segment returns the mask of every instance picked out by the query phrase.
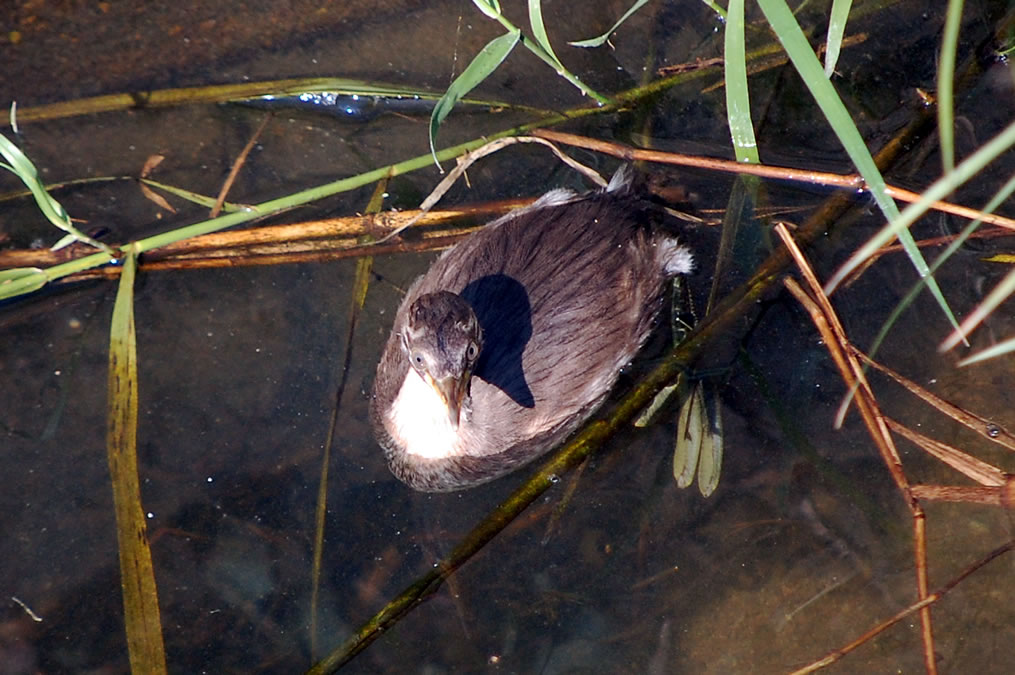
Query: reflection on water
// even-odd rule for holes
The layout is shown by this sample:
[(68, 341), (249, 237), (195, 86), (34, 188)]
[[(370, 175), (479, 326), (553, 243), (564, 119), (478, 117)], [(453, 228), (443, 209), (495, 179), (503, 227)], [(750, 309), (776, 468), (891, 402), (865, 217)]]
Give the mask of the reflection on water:
[[(726, 372), (726, 463), (718, 492), (709, 500), (675, 487), (670, 471), (674, 423), (623, 433), (583, 470), (574, 498), (561, 503), (570, 475), (446, 583), (445, 587), (350, 664), (352, 671), (500, 672), (782, 672), (819, 657), (912, 602), (915, 595), (908, 515), (855, 416), (841, 433), (829, 428), (843, 390), (810, 326), (793, 304), (777, 298), (765, 306), (745, 345), (751, 368), (738, 361)], [(344, 347), (353, 264), (326, 264), (142, 274), (138, 289), (141, 474), (172, 672), (296, 672), (310, 664), (310, 570), (319, 466)], [(1, 465), (0, 576), (7, 601), (0, 619), (0, 673), (127, 671), (114, 527), (104, 450), (106, 355), (113, 285), (92, 281), (0, 307)], [(356, 338), (331, 469), (318, 629), (320, 653), (335, 646), (450, 549), (523, 478), (519, 474), (459, 495), (416, 495), (391, 478), (368, 430), (366, 394), (400, 294), (433, 257), (389, 256), (375, 261), (376, 275)], [(442, 88), (498, 29), (466, 3), (405, 3), (389, 3), (314, 26), (280, 13), (239, 33), (217, 30), (224, 43), (162, 68), (151, 65), (177, 24), (131, 23), (129, 32), (152, 45), (152, 62), (139, 57), (136, 71), (91, 69), (45, 73), (58, 87), (33, 93), (0, 79), (21, 104), (144, 87), (329, 73)], [(238, 106), (140, 110), (24, 125), (22, 145), (51, 180), (136, 174), (148, 155), (164, 154), (156, 179), (213, 196), (264, 111)], [(325, 114), (276, 112), (228, 198), (249, 204), (427, 152), (426, 117), (391, 114), (340, 124)], [(546, 24), (562, 58), (600, 91), (617, 91), (641, 80), (649, 42), (659, 62), (677, 63), (720, 54), (718, 26), (701, 2), (651, 3), (612, 39), (613, 48), (565, 52), (564, 41), (600, 33), (616, 17), (613, 3), (546, 3)], [(876, 144), (909, 109), (898, 101), (933, 60), (941, 17), (903, 2), (893, 15), (855, 26), (870, 37), (840, 60), (841, 84), (858, 108), (881, 119), (866, 130)], [(1010, 577), (1002, 564), (968, 580), (935, 610), (938, 655), (947, 669), (992, 672), (1012, 658), (1003, 590)], [(651, 138), (660, 146), (728, 157), (723, 91), (705, 92), (696, 84), (675, 89), (643, 108), (571, 127), (594, 137)], [(939, 378), (943, 393), (1010, 427), (1005, 366), (959, 373), (931, 354), (945, 327), (930, 304), (904, 321), (881, 353), (886, 361), (921, 383)], [(784, 163), (847, 166), (790, 73), (777, 69), (753, 77), (761, 146)], [(205, 210), (175, 199), (176, 214), (163, 212), (126, 180), (58, 192), (69, 212), (120, 241), (202, 219)], [(932, 588), (1009, 535), (1006, 520), (986, 507), (929, 507)], [(581, 186), (544, 151), (525, 147), (482, 161), (447, 199), (460, 202), (539, 193), (551, 186)], [(913, 279), (908, 263), (890, 257), (835, 300), (855, 340), (866, 345), (898, 296)], [(580, 105), (581, 97), (528, 55), (518, 53), (484, 90), (492, 97), (549, 108)], [(905, 622), (844, 661), (846, 672), (920, 669), (918, 624)], [(962, 102), (962, 114), (977, 121), (981, 144), (1006, 120), (1011, 83), (991, 76), (978, 89), (992, 95)], [(26, 201), (0, 203), (0, 233), (12, 248), (55, 239)], [(453, 117), (440, 136), (448, 144), (525, 121), (519, 112)], [(724, 207), (730, 179), (688, 170), (677, 175), (702, 211)], [(963, 308), (971, 304), (991, 271), (969, 259), (941, 279)], [(433, 168), (392, 180), (388, 206), (412, 207), (440, 178)], [(284, 215), (287, 222), (362, 211), (370, 194), (365, 189)], [(949, 427), (887, 390), (885, 404), (948, 441)], [(91, 29), (77, 9), (48, 3), (37, 10), (53, 30), (73, 20), (79, 36)], [(773, 205), (812, 206), (825, 196), (770, 183), (767, 198)], [(902, 460), (923, 481), (956, 481), (908, 446)], [(865, 212), (831, 244), (849, 249), (879, 221)], [(64, 39), (29, 22), (17, 52)], [(913, 157), (906, 182), (924, 185), (937, 174), (936, 161)], [(745, 275), (767, 251), (760, 236), (741, 257)], [(842, 256), (820, 247), (808, 253), (825, 269)], [(970, 204), (984, 203), (989, 184), (962, 195)], [(608, 175), (615, 162), (575, 152)], [(998, 336), (1011, 333), (1002, 316), (990, 326)], [(79, 62), (87, 66), (91, 47), (81, 38)], [(127, 20), (113, 7), (102, 23)], [(215, 9), (194, 2), (193, 17)]]

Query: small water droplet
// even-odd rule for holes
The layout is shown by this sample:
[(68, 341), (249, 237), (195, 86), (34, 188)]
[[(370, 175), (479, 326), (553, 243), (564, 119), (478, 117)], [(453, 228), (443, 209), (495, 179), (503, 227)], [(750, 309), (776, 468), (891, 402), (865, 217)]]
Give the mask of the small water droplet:
[(986, 430), (989, 437), (993, 438), (997, 438), (1001, 433), (1000, 428), (996, 425), (991, 423), (987, 425)]
[(551, 474), (548, 478), (549, 482), (553, 483), (554, 484), (559, 483), (560, 479), (560, 477), (555, 474)]

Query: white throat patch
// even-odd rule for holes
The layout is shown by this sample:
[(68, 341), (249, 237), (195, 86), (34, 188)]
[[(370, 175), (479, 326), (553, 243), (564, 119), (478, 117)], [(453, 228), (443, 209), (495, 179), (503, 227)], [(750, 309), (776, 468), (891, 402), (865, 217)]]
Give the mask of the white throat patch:
[[(447, 408), (435, 390), (411, 367), (386, 417), (386, 425), (393, 438), (407, 453), (428, 459), (439, 459), (460, 454), (457, 448), (458, 432), (451, 426)], [(461, 423), (465, 423), (466, 412), (463, 408)]]

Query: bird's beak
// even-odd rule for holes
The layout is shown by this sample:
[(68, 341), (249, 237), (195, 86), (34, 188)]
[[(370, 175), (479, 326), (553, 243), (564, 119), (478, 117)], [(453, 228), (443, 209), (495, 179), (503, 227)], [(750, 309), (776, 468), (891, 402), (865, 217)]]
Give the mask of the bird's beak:
[(458, 430), (462, 406), (469, 388), (471, 373), (467, 372), (460, 377), (451, 376), (441, 379), (434, 379), (428, 372), (424, 376), (426, 381), (436, 392), (447, 407), (450, 423), (453, 429)]

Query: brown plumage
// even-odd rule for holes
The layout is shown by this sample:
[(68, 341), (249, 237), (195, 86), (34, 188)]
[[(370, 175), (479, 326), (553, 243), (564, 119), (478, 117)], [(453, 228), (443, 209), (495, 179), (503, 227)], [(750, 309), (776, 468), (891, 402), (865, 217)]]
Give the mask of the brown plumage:
[(443, 254), (411, 288), (400, 306), (377, 371), (371, 402), (371, 421), (394, 475), (418, 490), (441, 491), (469, 487), (498, 477), (544, 454), (578, 427), (605, 399), (621, 370), (642, 346), (660, 309), (666, 278), (692, 269), (691, 254), (674, 239), (656, 231), (629, 190), (626, 171), (620, 171), (607, 189), (582, 196), (563, 190), (552, 191), (532, 205), (496, 220)]

